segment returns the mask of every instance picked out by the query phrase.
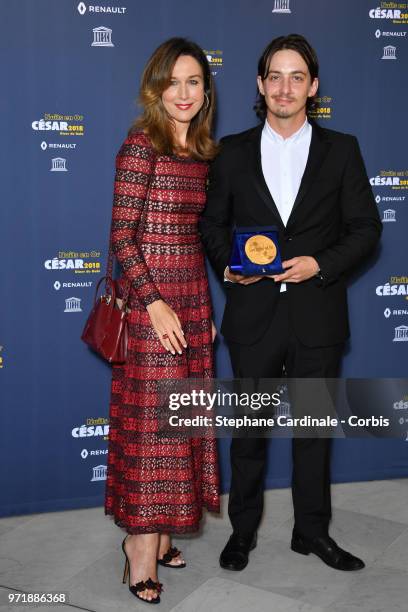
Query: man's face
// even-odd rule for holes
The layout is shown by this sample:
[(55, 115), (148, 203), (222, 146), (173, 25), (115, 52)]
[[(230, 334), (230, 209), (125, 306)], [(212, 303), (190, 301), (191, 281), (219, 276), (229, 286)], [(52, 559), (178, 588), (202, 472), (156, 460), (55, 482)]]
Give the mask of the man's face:
[(305, 115), (307, 98), (315, 95), (318, 88), (318, 81), (316, 77), (312, 82), (307, 64), (299, 53), (293, 50), (281, 50), (274, 53), (270, 61), (268, 73), (264, 80), (258, 75), (258, 85), (260, 93), (264, 96), (268, 114), (280, 119), (291, 118), (301, 115)]

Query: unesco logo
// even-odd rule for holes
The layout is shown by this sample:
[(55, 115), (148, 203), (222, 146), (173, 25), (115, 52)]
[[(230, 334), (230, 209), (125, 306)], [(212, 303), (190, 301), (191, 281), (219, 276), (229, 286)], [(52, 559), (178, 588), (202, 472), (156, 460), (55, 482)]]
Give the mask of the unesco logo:
[(104, 26), (100, 26), (93, 29), (93, 34), (94, 38), (91, 47), (114, 47), (114, 44), (112, 42), (112, 29)]
[(396, 211), (393, 209), (386, 209), (388, 210), (384, 210), (383, 215), (382, 222), (396, 222)]
[(64, 158), (59, 157), (51, 159), (52, 165), (50, 169), (51, 172), (67, 172), (68, 170), (66, 166), (66, 161), (68, 161)]
[(402, 325), (395, 328), (395, 337), (393, 338), (393, 342), (408, 342), (408, 326), (404, 325)]
[(103, 481), (107, 479), (107, 466), (105, 465), (99, 465), (92, 468), (92, 475), (91, 482), (99, 481)]
[(392, 45), (388, 45), (383, 47), (383, 55), (381, 59), (384, 60), (395, 60), (397, 59), (396, 52), (396, 47)]
[(289, 4), (290, 4), (290, 0), (275, 0), (274, 5), (274, 7), (272, 11), (274, 13), (280, 13), (287, 14), (291, 13), (291, 10)]
[(81, 298), (71, 297), (65, 300), (65, 308), (64, 312), (67, 313), (77, 313), (82, 312), (81, 303)]

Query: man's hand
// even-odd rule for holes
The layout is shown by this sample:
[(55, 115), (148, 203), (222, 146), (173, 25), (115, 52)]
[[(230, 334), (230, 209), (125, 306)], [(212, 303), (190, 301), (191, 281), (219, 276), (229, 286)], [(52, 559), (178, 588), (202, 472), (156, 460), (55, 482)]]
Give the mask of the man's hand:
[(319, 266), (316, 260), (310, 256), (299, 256), (282, 262), (282, 267), (284, 268), (285, 272), (279, 275), (271, 275), (270, 278), (273, 278), (276, 282), (299, 283), (309, 279), (316, 275), (319, 271)]
[(262, 278), (264, 277), (260, 276), (246, 276), (238, 274), (234, 274), (230, 271), (228, 266), (225, 270), (224, 274), (225, 278), (234, 283), (238, 283), (240, 284), (247, 285), (252, 284), (258, 281)]

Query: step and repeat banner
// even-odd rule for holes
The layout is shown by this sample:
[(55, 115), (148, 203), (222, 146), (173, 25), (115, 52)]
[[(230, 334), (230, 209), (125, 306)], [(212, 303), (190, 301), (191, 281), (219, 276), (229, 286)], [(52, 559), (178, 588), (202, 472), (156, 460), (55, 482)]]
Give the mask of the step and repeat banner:
[[(189, 36), (205, 50), (215, 79), (218, 97), (217, 138), (255, 126), (256, 68), (259, 55), (271, 38), (293, 32), (304, 34), (316, 49), (321, 63), (320, 105), (314, 116), (322, 126), (358, 136), (384, 229), (381, 249), (373, 259), (351, 279), (349, 292), (352, 334), (344, 359), (343, 376), (398, 379), (407, 376), (408, 338), (408, 250), (405, 229), (408, 223), (408, 187), (406, 66), (408, 59), (408, 3), (373, 0), (221, 0), (203, 3), (196, 0), (101, 0), (96, 4), (74, 0), (1, 0), (2, 91), (1, 98), (1, 241), (3, 270), (1, 277), (0, 358), (1, 425), (0, 430), (1, 516), (103, 504), (106, 471), (110, 369), (79, 340), (97, 283), (104, 272), (110, 222), (115, 155), (138, 111), (136, 101), (141, 69), (156, 46), (171, 36)], [(369, 410), (379, 397), (400, 428), (393, 439), (367, 438), (334, 441), (333, 481), (347, 481), (408, 476), (408, 397), (397, 383), (376, 394), (359, 392), (354, 400)], [(290, 485), (290, 440), (275, 440), (271, 443), (267, 487)], [(221, 337), (217, 344), (216, 361), (218, 378), (232, 376), (226, 347)], [(224, 303), (223, 289), (209, 270), (216, 322), (219, 327)], [(229, 490), (228, 440), (219, 440), (223, 490)]]

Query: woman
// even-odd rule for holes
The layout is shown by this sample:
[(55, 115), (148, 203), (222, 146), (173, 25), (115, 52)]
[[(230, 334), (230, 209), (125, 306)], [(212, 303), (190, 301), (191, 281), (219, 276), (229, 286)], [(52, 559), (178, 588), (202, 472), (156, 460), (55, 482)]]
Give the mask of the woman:
[(158, 583), (157, 564), (179, 569), (186, 566), (181, 552), (171, 546), (170, 535), (197, 531), (203, 508), (219, 512), (218, 476), (215, 438), (163, 437), (157, 433), (157, 413), (159, 406), (158, 380), (213, 377), (212, 344), (215, 335), (202, 248), (197, 228), (198, 218), (205, 204), (205, 192), (209, 160), (216, 154), (216, 146), (209, 133), (214, 110), (214, 88), (206, 57), (197, 45), (185, 39), (173, 38), (162, 44), (153, 54), (146, 66), (142, 78), (140, 96), (143, 112), (117, 155), (112, 226), (112, 245), (126, 279), (131, 282), (130, 298), (128, 359), (124, 366), (114, 366), (110, 412), (110, 436), (105, 510), (128, 534), (122, 545), (126, 558), (124, 580), (129, 576), (129, 588), (135, 596), (150, 603), (159, 603), (162, 584)]

